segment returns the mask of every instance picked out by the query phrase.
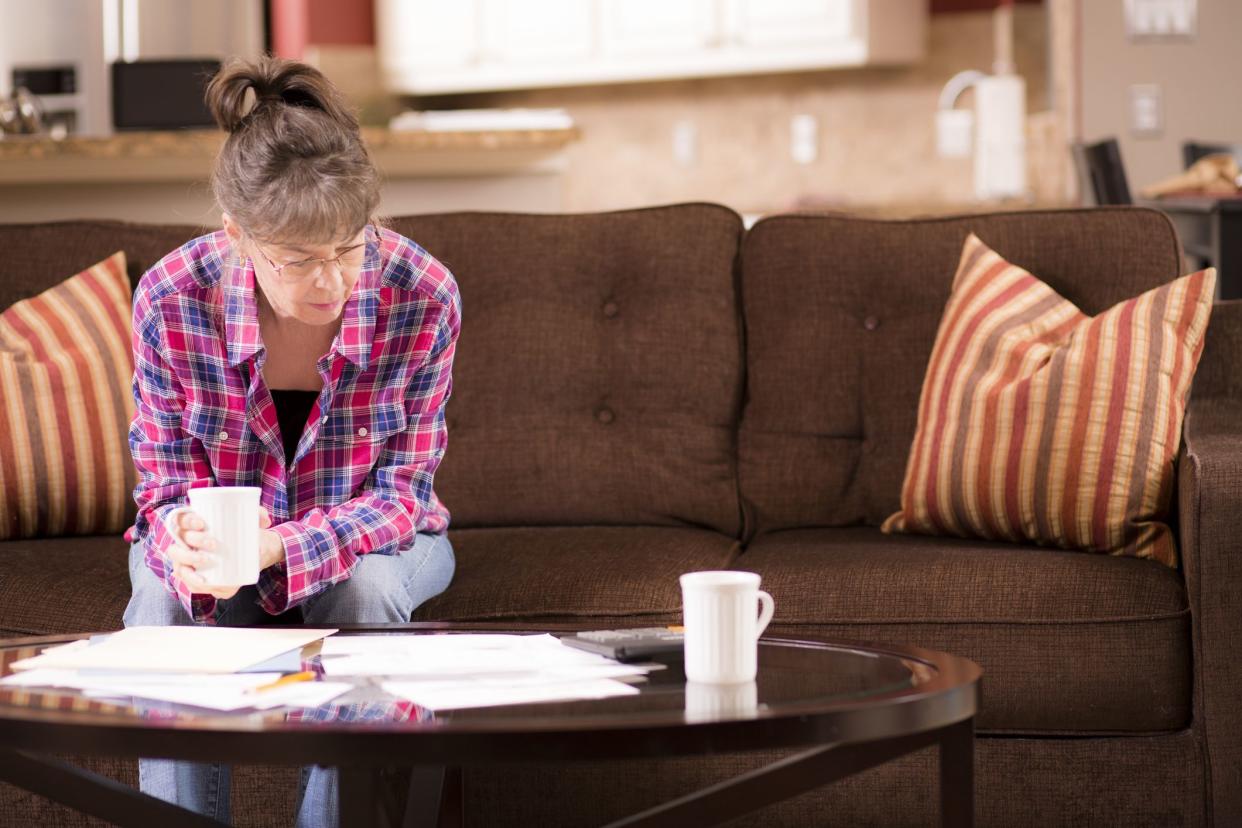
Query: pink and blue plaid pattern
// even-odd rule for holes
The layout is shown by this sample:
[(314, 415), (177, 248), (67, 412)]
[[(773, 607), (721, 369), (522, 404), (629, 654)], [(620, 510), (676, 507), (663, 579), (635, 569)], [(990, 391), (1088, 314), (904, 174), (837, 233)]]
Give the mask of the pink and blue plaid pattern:
[(433, 491), (433, 477), (448, 443), (443, 409), (452, 389), (451, 371), (460, 325), (460, 299), (453, 275), (417, 244), (392, 231), (380, 230), (368, 247), (362, 272), (344, 309), (340, 333), (317, 365), (324, 384), (293, 458), (285, 458), (275, 408), (261, 372), (266, 357), (258, 324), (253, 263), (238, 260), (223, 230), (200, 237), (164, 257), (142, 277), (133, 302), (134, 416), (128, 439), (140, 479), (134, 493), (139, 513), (125, 540), (145, 543), (145, 560), (196, 621), (214, 621), (216, 598), (190, 593), (164, 554), (172, 540), (163, 520), (172, 509), (187, 503), (187, 490), (200, 486), (258, 486), (286, 550), (286, 563), (263, 570), (258, 585), (261, 606), (274, 616), (349, 577), (361, 554), (392, 554), (413, 544), (416, 532), (443, 532), (450, 515)]

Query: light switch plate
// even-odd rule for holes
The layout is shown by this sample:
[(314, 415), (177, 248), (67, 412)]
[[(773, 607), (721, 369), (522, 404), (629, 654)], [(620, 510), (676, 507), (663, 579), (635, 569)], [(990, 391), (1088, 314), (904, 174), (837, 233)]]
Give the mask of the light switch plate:
[(1136, 135), (1143, 136), (1159, 135), (1163, 129), (1163, 112), (1161, 88), (1158, 84), (1136, 84), (1130, 86), (1131, 132)]
[(1197, 0), (1125, 0), (1125, 21), (1127, 36), (1133, 39), (1166, 38), (1184, 39), (1194, 37), (1196, 33), (1197, 23)]

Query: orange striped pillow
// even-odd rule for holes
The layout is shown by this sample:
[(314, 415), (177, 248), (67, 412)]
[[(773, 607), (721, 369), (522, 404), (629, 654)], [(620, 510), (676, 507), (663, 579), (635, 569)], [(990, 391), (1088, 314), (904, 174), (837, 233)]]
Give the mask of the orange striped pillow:
[(1029, 273), (1009, 263), (973, 235), (967, 241), (931, 355), (901, 497), (901, 510), (884, 522), (883, 531), (987, 538), (1149, 558), (1176, 566), (1176, 548), (1170, 529), (1161, 521), (1168, 509), (1185, 405), (1202, 347), (1214, 295), (1215, 271), (1210, 269), (1178, 279), (1090, 318)]
[(120, 533), (129, 525), (133, 510), (132, 492), (137, 477), (127, 447), (127, 431), (134, 408), (130, 388), (133, 373), (130, 340), (130, 290), (124, 253), (120, 252), (33, 298), (18, 302), (0, 313), (0, 539)]

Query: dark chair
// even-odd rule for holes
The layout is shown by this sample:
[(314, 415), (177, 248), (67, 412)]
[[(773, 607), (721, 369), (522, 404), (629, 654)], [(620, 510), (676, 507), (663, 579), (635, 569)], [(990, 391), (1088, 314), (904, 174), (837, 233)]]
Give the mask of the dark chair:
[(1072, 150), (1083, 194), (1091, 193), (1096, 205), (1127, 205), (1133, 203), (1117, 139), (1108, 139), (1094, 144), (1075, 144)]
[(1215, 154), (1230, 154), (1242, 165), (1242, 144), (1212, 143), (1202, 143), (1194, 141), (1185, 141), (1182, 146), (1184, 168), (1188, 168), (1205, 156)]

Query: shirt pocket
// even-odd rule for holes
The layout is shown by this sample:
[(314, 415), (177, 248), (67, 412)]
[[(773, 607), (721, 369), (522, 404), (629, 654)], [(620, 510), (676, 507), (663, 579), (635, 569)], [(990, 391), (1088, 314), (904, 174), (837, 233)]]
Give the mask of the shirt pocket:
[(407, 418), (403, 405), (397, 404), (352, 407), (333, 411), (322, 425), (316, 439), (316, 449), (323, 469), (328, 470), (340, 489), (354, 494), (372, 484), (373, 476), (378, 469), (401, 461), (405, 454), (400, 450), (390, 450), (390, 439), (406, 430)]
[(217, 485), (250, 485), (257, 459), (256, 439), (249, 428), (244, 413), (220, 407), (198, 403), (188, 403), (182, 411), (181, 426), (183, 431), (201, 445), (212, 469)]
[(350, 407), (333, 410), (319, 430), (318, 439), (327, 442), (350, 444), (377, 443), (381, 444), (394, 434), (406, 431), (407, 417), (403, 404), (390, 404)]

